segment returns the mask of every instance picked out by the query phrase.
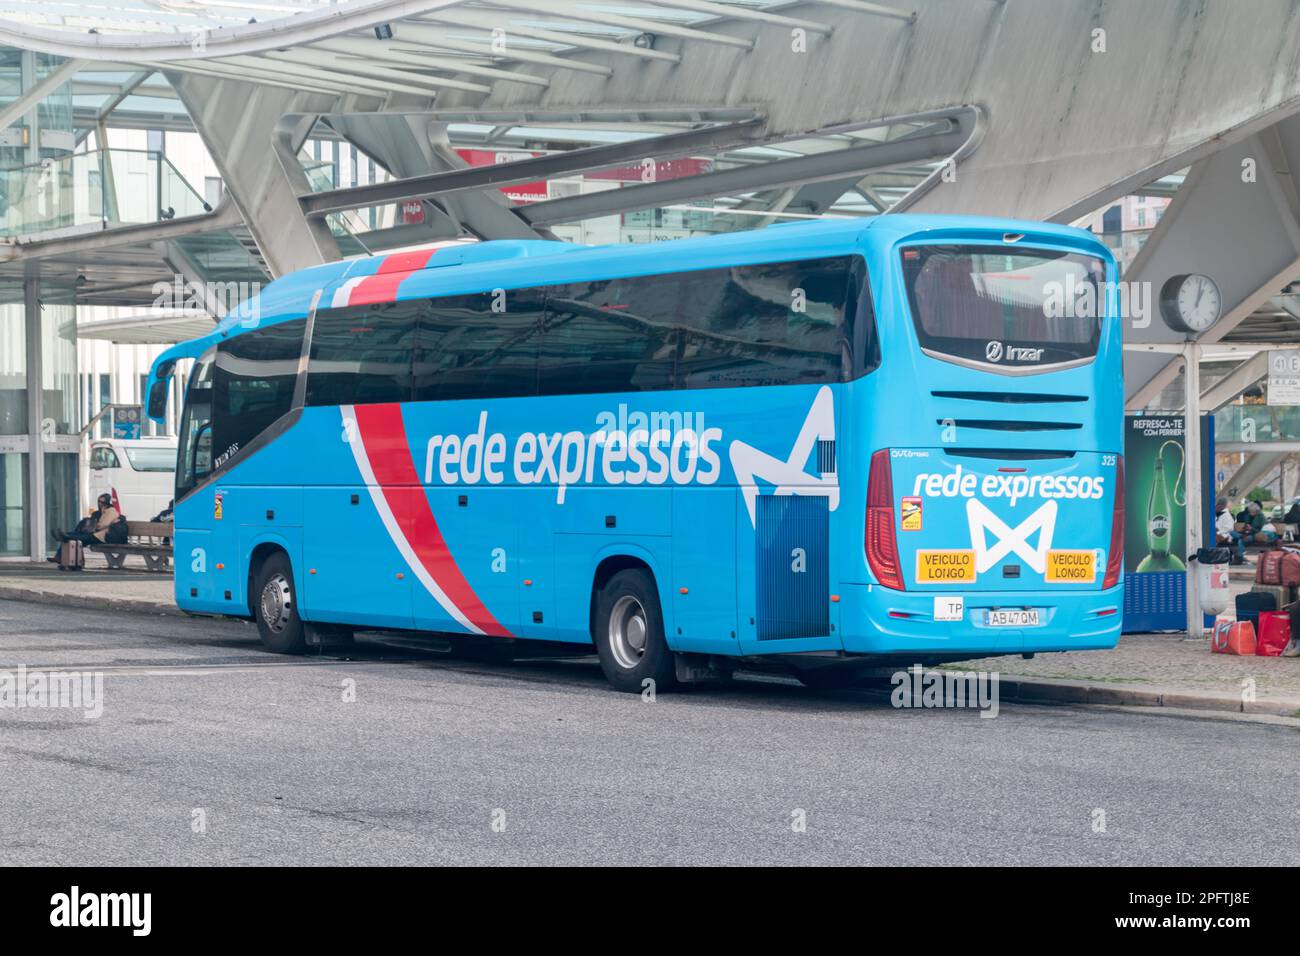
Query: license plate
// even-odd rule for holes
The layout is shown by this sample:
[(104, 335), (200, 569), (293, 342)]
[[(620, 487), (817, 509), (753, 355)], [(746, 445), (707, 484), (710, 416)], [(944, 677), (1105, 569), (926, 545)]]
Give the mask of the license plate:
[(1029, 627), (1038, 626), (1040, 622), (1039, 609), (994, 609), (987, 612), (987, 625), (991, 627)]
[(964, 597), (936, 596), (934, 602), (933, 620), (937, 622), (960, 622), (964, 620)]

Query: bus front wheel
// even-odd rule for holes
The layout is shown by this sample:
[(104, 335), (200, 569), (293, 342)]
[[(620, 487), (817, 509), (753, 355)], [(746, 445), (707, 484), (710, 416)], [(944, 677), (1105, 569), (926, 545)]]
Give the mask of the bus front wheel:
[(282, 553), (274, 553), (264, 561), (256, 577), (253, 605), (255, 618), (262, 643), (270, 651), (287, 654), (301, 654), (306, 648), (303, 623), (297, 612), (297, 599), (291, 566), (287, 556)]
[(638, 693), (652, 687), (657, 691), (670, 690), (676, 683), (674, 654), (667, 645), (658, 593), (652, 576), (643, 569), (627, 569), (614, 574), (598, 595), (593, 637), (602, 669), (607, 679), (617, 690)]

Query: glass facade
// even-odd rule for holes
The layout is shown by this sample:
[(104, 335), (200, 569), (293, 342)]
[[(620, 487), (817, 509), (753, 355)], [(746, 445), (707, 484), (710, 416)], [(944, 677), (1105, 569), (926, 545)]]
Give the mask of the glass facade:
[(27, 487), (27, 454), (9, 452), (0, 454), (0, 556), (21, 556), (27, 554), (28, 548), (26, 516), (28, 512)]
[[(22, 557), (54, 547), (53, 531), (74, 526), (79, 512), (78, 438), (83, 414), (79, 400), (74, 289), (45, 282), (27, 286), (18, 281), (0, 282), (0, 557)], [(65, 83), (12, 123), (0, 138), (0, 230), (17, 222), (23, 209), (47, 218), (66, 206), (73, 183), (65, 168), (74, 148), (72, 85)], [(63, 64), (62, 57), (9, 49), (0, 51), (0, 107), (11, 102)], [(40, 353), (39, 367), (29, 367), (29, 349)], [(21, 166), (33, 171), (25, 178), (13, 172)], [(30, 290), (37, 302), (30, 309), (25, 296)], [(35, 550), (31, 535), (45, 531)], [(39, 414), (32, 418), (30, 405), (39, 407)]]
[(27, 434), (27, 391), (25, 318), (21, 285), (0, 282), (0, 436)]

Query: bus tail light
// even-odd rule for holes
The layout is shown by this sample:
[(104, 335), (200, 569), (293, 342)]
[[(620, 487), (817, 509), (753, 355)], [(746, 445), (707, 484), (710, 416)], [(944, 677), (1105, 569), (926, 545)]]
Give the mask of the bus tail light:
[(1107, 563), (1103, 583), (1103, 589), (1109, 589), (1118, 583), (1123, 561), (1124, 517), (1125, 512), (1124, 489), (1124, 471), (1123, 456), (1117, 456), (1115, 474), (1115, 485), (1113, 497), (1112, 524)]
[(904, 590), (896, 539), (890, 456), (888, 448), (875, 451), (872, 457), (869, 478), (865, 534), (865, 548), (868, 564), (881, 585), (898, 590)]

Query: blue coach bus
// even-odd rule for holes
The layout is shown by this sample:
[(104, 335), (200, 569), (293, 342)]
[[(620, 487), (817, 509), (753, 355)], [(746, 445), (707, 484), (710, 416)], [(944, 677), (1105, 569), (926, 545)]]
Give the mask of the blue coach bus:
[(186, 612), (254, 618), (267, 648), (292, 653), (361, 628), (437, 632), (470, 649), (529, 640), (593, 646), (612, 685), (634, 691), (756, 658), (792, 668), (809, 683), (831, 683), (856, 663), (932, 663), (995, 654), (1111, 648), (1120, 635), (1122, 546), (1121, 349), (1111, 253), (1086, 231), (1034, 222), (906, 214), (861, 221), (819, 221), (661, 244), (590, 247), (541, 240), (487, 242), (328, 264), (278, 279), (262, 290), (252, 310), (162, 354), (150, 374), (150, 415), (161, 416), (176, 360), (194, 358), (180, 431), (175, 510), (176, 600)]

